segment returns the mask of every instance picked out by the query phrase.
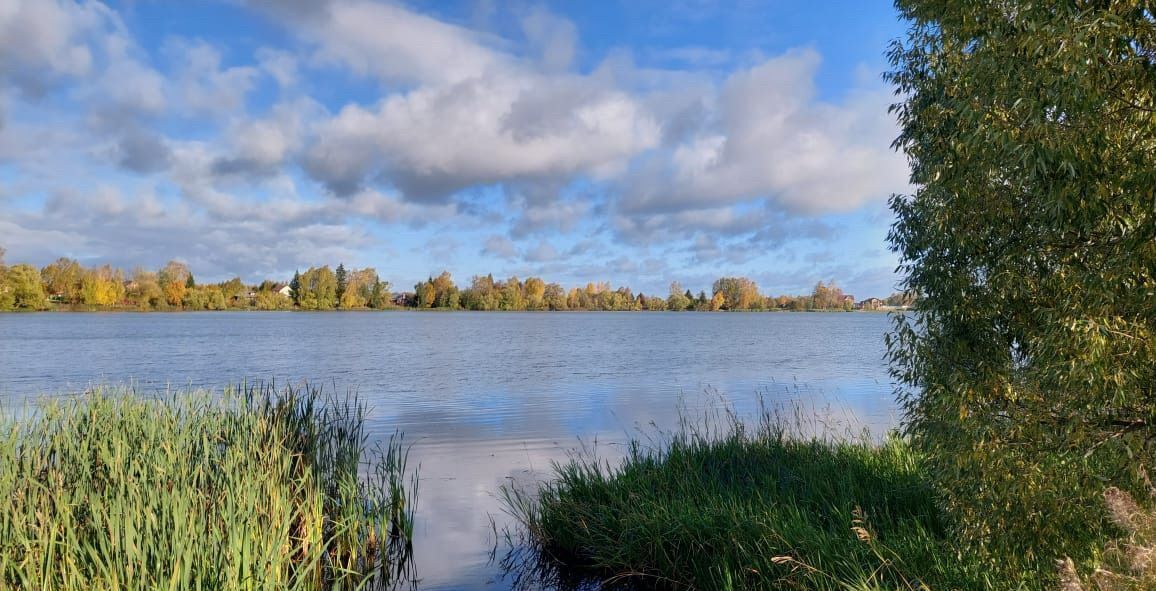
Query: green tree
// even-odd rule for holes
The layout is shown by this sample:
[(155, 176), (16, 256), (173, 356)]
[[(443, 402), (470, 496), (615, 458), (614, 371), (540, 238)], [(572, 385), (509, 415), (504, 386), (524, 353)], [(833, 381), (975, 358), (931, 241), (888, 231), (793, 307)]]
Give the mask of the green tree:
[(292, 300), (275, 291), (268, 290), (264, 290), (257, 293), (254, 303), (255, 307), (259, 310), (286, 310), (292, 308)]
[(48, 308), (48, 302), (39, 271), (33, 266), (26, 264), (18, 264), (5, 269), (5, 283), (4, 287), (11, 295), (11, 306), (16, 309), (33, 310), (42, 310)]
[(415, 293), (418, 307), (431, 308), (458, 308), (460, 301), (460, 295), (448, 271), (443, 271), (439, 276), (428, 280), (415, 286)]
[(338, 303), (342, 302), (348, 287), (349, 277), (348, 273), (343, 264), (344, 263), (339, 263), (335, 273), (336, 283), (336, 296), (335, 298)]
[(62, 302), (72, 304), (79, 304), (83, 300), (82, 287), (85, 272), (77, 260), (61, 257), (41, 270), (42, 280), (49, 295)]
[(693, 298), (688, 290), (684, 293), (679, 282), (676, 281), (671, 283), (670, 287), (669, 296), (666, 302), (666, 306), (669, 310), (676, 311), (681, 311), (685, 310), (691, 305)]
[(300, 276), (300, 284), (301, 294), (299, 302), (300, 307), (307, 310), (332, 310), (337, 304), (336, 294), (337, 290), (337, 281), (334, 273), (327, 265), (319, 268), (310, 268)]
[(553, 311), (564, 310), (568, 309), (566, 294), (562, 286), (556, 283), (550, 283), (545, 285), (543, 297), (545, 308)]
[(369, 307), (380, 310), (390, 306), (391, 293), (390, 292), (391, 286), (389, 282), (378, 280), (372, 286), (369, 298)]
[(7, 267), (5, 263), (5, 259), (6, 249), (0, 245), (0, 311), (4, 311), (11, 310), (14, 306), (14, 300), (11, 288), (8, 284), (7, 279)]
[(1089, 556), (1105, 525), (1098, 495), (1110, 483), (1135, 491), (1140, 465), (1152, 465), (1156, 426), (1156, 299), (1156, 215), (1152, 190), (1156, 182), (1156, 22), (1147, 2), (958, 2), (951, 0), (898, 0), (897, 6), (910, 25), (906, 38), (892, 47), (890, 78), (903, 102), (894, 107), (902, 130), (896, 142), (911, 162), (912, 194), (893, 196), (890, 205), (896, 217), (888, 239), (899, 256), (903, 291), (918, 293), (913, 314), (897, 316), (888, 351), (913, 442), (926, 454), (963, 541), (977, 548), (999, 549), (1046, 570), (1058, 555)]
[(433, 287), (433, 280), (431, 276), (427, 281), (415, 284), (414, 291), (413, 306), (420, 308), (431, 308), (435, 302), (436, 293)]
[(517, 276), (512, 276), (504, 282), (503, 286), (500, 293), (500, 309), (515, 311), (525, 309), (525, 297), (522, 283)]
[(138, 308), (143, 310), (159, 308), (164, 305), (164, 295), (156, 274), (139, 267), (134, 270), (132, 281), (130, 281), (127, 295), (130, 300), (134, 302)]
[(227, 281), (221, 283), (217, 286), (228, 306), (235, 308), (244, 308), (249, 307), (248, 288), (239, 277), (235, 277)]
[(295, 273), (289, 285), (290, 289), (290, 298), (294, 306), (299, 306), (301, 297), (301, 278), (299, 270), (294, 272)]

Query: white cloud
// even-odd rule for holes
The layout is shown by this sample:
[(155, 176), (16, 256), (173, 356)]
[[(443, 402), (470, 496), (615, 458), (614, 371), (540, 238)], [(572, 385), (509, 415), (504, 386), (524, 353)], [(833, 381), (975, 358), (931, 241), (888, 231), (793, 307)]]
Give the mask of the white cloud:
[(813, 80), (821, 58), (812, 50), (792, 51), (730, 76), (720, 90), (708, 120), (717, 120), (674, 148), (666, 159), (654, 161), (626, 182), (622, 209), (627, 212), (652, 212), (724, 206), (764, 197), (786, 210), (806, 214), (847, 211), (906, 187), (907, 169), (905, 159), (888, 148), (896, 129), (885, 111), (891, 97), (882, 91), (853, 92), (841, 105), (817, 100)]
[(318, 129), (318, 141), (310, 149), (306, 165), (310, 172), (337, 193), (352, 193), (372, 174), (383, 173), (410, 198), (439, 198), (467, 186), (539, 178), (565, 178), (578, 174), (603, 174), (620, 167), (637, 153), (657, 145), (661, 128), (632, 96), (619, 90), (592, 87), (579, 76), (545, 78), (511, 73), (442, 86), (426, 87), (386, 98), (375, 110), (350, 105)]
[(179, 97), (183, 105), (193, 111), (221, 117), (243, 112), (246, 97), (254, 86), (259, 72), (255, 67), (245, 66), (222, 67), (222, 55), (219, 49), (203, 41), (171, 40), (166, 50), (179, 71)]
[(494, 69), (505, 69), (508, 57), (488, 47), (496, 41), (473, 31), (420, 14), (396, 5), (365, 0), (324, 2), (326, 10), (311, 8), (307, 14), (287, 6), (273, 9), (282, 14), (291, 10), (295, 16), (308, 15), (309, 18), (298, 18), (297, 23), (305, 37), (317, 45), (317, 58), (324, 63), (339, 64), (361, 75), (368, 75), (391, 81), (407, 83), (456, 83), (483, 76)]
[(564, 232), (570, 231), (589, 214), (592, 206), (588, 201), (564, 201), (563, 202), (539, 204), (527, 204), (519, 207), (511, 232), (514, 237), (519, 238), (534, 234), (559, 231)]
[(131, 40), (121, 33), (115, 33), (105, 37), (103, 44), (108, 64), (97, 81), (88, 98), (100, 105), (104, 117), (112, 116), (116, 125), (127, 117), (159, 115), (167, 106), (165, 78), (153, 68), (145, 64), (134, 55), (137, 51)]
[(304, 144), (308, 126), (323, 115), (324, 109), (311, 99), (304, 98), (274, 105), (266, 117), (238, 119), (232, 122), (223, 134), (224, 155), (217, 157), (211, 165), (213, 175), (221, 176), (264, 177), (282, 173)]
[(248, 200), (221, 193), (206, 193), (181, 199), (163, 198), (147, 185), (129, 192), (105, 185), (82, 191), (68, 189), (55, 192), (40, 211), (11, 211), (0, 224), (12, 260), (48, 261), (63, 255), (110, 263), (128, 269), (141, 265), (154, 269), (173, 257), (181, 257), (205, 277), (223, 277), (239, 274), (250, 281), (267, 277), (286, 278), (294, 267), (331, 263), (336, 260), (356, 263), (374, 242), (355, 213), (339, 204), (291, 199)]
[(525, 253), (524, 258), (527, 262), (537, 263), (548, 262), (555, 260), (559, 258), (559, 254), (555, 247), (546, 241), (541, 241), (536, 246)]
[(35, 92), (44, 90), (39, 86), (56, 76), (79, 76), (87, 74), (93, 66), (94, 58), (87, 39), (89, 35), (106, 27), (114, 16), (102, 3), (89, 1), (75, 2), (68, 0), (5, 0), (0, 6), (0, 76), (8, 75), (27, 90)]
[(261, 69), (273, 78), (282, 89), (293, 87), (297, 84), (300, 75), (297, 58), (289, 52), (272, 48), (262, 48), (257, 51), (256, 56)]
[(491, 235), (486, 241), (482, 250), (482, 254), (508, 260), (514, 260), (518, 255), (516, 247), (512, 241), (505, 237), (497, 235)]

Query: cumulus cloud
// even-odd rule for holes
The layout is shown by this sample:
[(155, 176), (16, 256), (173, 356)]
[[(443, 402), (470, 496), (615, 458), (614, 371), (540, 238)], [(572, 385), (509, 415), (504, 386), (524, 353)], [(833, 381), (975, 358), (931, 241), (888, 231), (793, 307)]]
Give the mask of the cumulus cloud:
[(251, 3), (287, 21), (315, 47), (317, 62), (340, 65), (356, 73), (402, 83), (455, 83), (479, 77), (496, 68), (503, 68), (508, 56), (491, 48), (498, 40), (456, 25), (440, 21), (397, 5), (366, 0), (331, 0), (278, 2), (273, 0), (259, 0)]
[(770, 59), (754, 67), (731, 75), (718, 93), (714, 118), (719, 124), (707, 126), (660, 158), (654, 159), (625, 182), (621, 210), (625, 212), (658, 212), (722, 206), (764, 197), (787, 210), (807, 214), (848, 211), (872, 199), (878, 199), (906, 185), (907, 169), (905, 159), (888, 149), (895, 127), (885, 113), (891, 97), (881, 91), (856, 92), (841, 105), (817, 100), (813, 80), (821, 58), (813, 50), (800, 50)]
[(96, 123), (106, 129), (113, 129), (128, 122), (161, 114), (167, 105), (167, 81), (158, 71), (139, 58), (137, 49), (129, 38), (122, 33), (114, 32), (105, 37), (101, 43), (107, 65), (87, 93), (87, 99), (96, 105)]
[(310, 99), (301, 99), (296, 101), (274, 105), (266, 117), (239, 120), (232, 123), (224, 134), (225, 154), (214, 159), (211, 166), (213, 174), (220, 176), (239, 176), (251, 178), (265, 177), (279, 173), (297, 153), (304, 141), (307, 126), (322, 113), (322, 108)]
[[(574, 24), (543, 10), (532, 11), (520, 20), (531, 54), (525, 59), (513, 56), (504, 45), (455, 25), (433, 22), (402, 7), (350, 0), (328, 2), (324, 11), (298, 20), (298, 29), (326, 55), (359, 74), (411, 83), (410, 89), (388, 95), (374, 106), (349, 105), (320, 125), (303, 159), (306, 171), (336, 195), (351, 195), (377, 184), (395, 188), (407, 199), (419, 202), (443, 202), (456, 192), (473, 186), (502, 185), (515, 192), (528, 182), (560, 186), (582, 176), (608, 183), (613, 226), (622, 240), (644, 243), (659, 234), (668, 239), (687, 239), (702, 230), (719, 235), (754, 234), (763, 215), (751, 215), (748, 205), (805, 216), (851, 210), (906, 186), (906, 162), (888, 148), (895, 129), (885, 112), (891, 97), (879, 88), (857, 91), (837, 102), (818, 100), (813, 82), (821, 61), (814, 50), (798, 50), (762, 61), (715, 84), (692, 73), (642, 71), (612, 59), (588, 76), (566, 71), (578, 48)], [(564, 230), (596, 210), (588, 204), (564, 202), (555, 198), (517, 203), (510, 236), (521, 239), (541, 231)], [(454, 67), (447, 73), (407, 58), (414, 49), (404, 35), (381, 41), (363, 32), (371, 21), (388, 30), (396, 22), (419, 22)], [(364, 64), (349, 56), (374, 57), (376, 65)], [(396, 70), (396, 61), (404, 61), (412, 70)]]
[(256, 56), (261, 69), (274, 79), (282, 89), (296, 86), (300, 73), (297, 59), (291, 52), (266, 47), (258, 50)]
[(560, 255), (553, 245), (545, 241), (541, 241), (534, 247), (525, 253), (524, 258), (527, 262), (539, 263), (552, 261), (558, 259)]
[(309, 149), (305, 168), (338, 195), (351, 193), (362, 187), (371, 175), (382, 174), (408, 197), (418, 200), (441, 199), (466, 186), (540, 178), (564, 178), (583, 173), (595, 175), (624, 165), (632, 156), (657, 144), (660, 128), (635, 99), (622, 90), (591, 88), (577, 77), (544, 80), (540, 77), (510, 73), (443, 86), (425, 87), (403, 94), (389, 96), (374, 109), (348, 105), (333, 119), (319, 126), (317, 142)]
[(361, 0), (329, 1), (322, 7), (261, 5), (280, 17), (314, 48), (316, 60), (391, 84), (401, 83), (404, 91), (388, 95), (374, 106), (346, 105), (329, 121), (321, 124), (304, 160), (305, 169), (334, 193), (347, 196), (375, 183), (394, 185), (408, 198), (421, 201), (440, 200), (465, 187), (540, 178), (564, 178), (581, 174), (604, 175), (623, 168), (633, 156), (657, 144), (662, 128), (634, 95), (594, 77), (566, 72), (576, 52), (577, 32), (572, 23), (539, 8), (521, 19), (523, 33), (534, 54), (528, 59), (514, 55), (507, 42), (394, 5)]
[(40, 210), (10, 212), (0, 228), (10, 240), (8, 244), (13, 260), (47, 261), (62, 255), (96, 259), (129, 269), (139, 264), (155, 269), (171, 258), (181, 257), (205, 276), (230, 276), (237, 273), (249, 279), (288, 276), (294, 267), (329, 263), (335, 260), (357, 261), (374, 242), (364, 227), (348, 210), (293, 200), (253, 202), (222, 194), (203, 199), (163, 197), (148, 186), (130, 194), (108, 185), (84, 191), (68, 189), (55, 192)]
[(482, 252), (483, 255), (496, 257), (502, 259), (512, 260), (518, 257), (517, 249), (512, 241), (505, 237), (497, 235), (493, 235), (486, 239)]
[(113, 157), (117, 164), (129, 170), (144, 174), (156, 172), (166, 169), (170, 164), (172, 157), (172, 153), (165, 141), (157, 135), (143, 129), (133, 128), (126, 131), (119, 139), (113, 151)]
[(179, 96), (183, 105), (194, 112), (220, 116), (231, 115), (243, 110), (246, 97), (255, 84), (259, 69), (251, 66), (222, 67), (223, 56), (220, 49), (204, 41), (175, 39), (169, 42), (167, 52), (180, 71), (178, 76), (180, 92)]
[(89, 45), (90, 35), (105, 29), (116, 18), (102, 3), (91, 1), (77, 3), (70, 0), (9, 0), (0, 5), (0, 81), (7, 77), (26, 93), (36, 95), (44, 92), (49, 84), (59, 77), (86, 75), (93, 68), (94, 57)]

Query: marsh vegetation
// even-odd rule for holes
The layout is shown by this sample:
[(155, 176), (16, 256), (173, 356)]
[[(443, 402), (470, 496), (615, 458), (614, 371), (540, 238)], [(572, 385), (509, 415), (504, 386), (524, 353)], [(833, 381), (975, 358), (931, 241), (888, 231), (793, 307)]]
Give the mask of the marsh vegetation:
[(149, 399), (125, 388), (107, 388), (25, 409), (15, 409), (0, 432), (0, 556), (0, 588), (72, 590), (237, 589), (297, 590), (386, 588), (405, 580), (416, 499), (416, 472), (407, 465), (408, 450), (399, 436), (378, 447), (367, 449), (362, 428), (365, 408), (354, 396), (339, 396), (311, 387), (275, 389), (271, 386), (226, 389), (222, 394), (191, 390)]

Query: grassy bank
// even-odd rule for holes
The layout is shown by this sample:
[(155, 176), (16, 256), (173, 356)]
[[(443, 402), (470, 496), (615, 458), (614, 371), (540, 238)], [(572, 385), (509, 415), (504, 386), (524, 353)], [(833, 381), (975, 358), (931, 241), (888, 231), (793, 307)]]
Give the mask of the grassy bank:
[(864, 438), (832, 439), (794, 435), (769, 416), (753, 428), (734, 421), (721, 432), (684, 427), (655, 448), (635, 441), (623, 463), (613, 466), (585, 456), (557, 466), (554, 479), (530, 491), (511, 486), (504, 491), (508, 507), (518, 521), (537, 559), (531, 568), (570, 577), (578, 571), (590, 577), (649, 588), (742, 589), (947, 589), (1010, 588), (989, 569), (957, 557), (916, 455), (898, 438), (873, 443)]
[(126, 390), (104, 390), (38, 408), (17, 420), (9, 418), (0, 432), (0, 571), (0, 588), (71, 590), (118, 589), (311, 590), (387, 586), (403, 571), (407, 560), (417, 479), (406, 467), (406, 450), (397, 437), (382, 449), (366, 450), (363, 429), (364, 408), (353, 398), (332, 397), (316, 389), (252, 388), (221, 393), (187, 392), (147, 401)]

